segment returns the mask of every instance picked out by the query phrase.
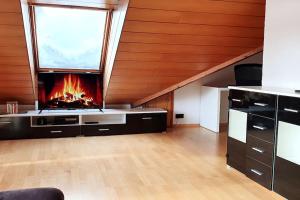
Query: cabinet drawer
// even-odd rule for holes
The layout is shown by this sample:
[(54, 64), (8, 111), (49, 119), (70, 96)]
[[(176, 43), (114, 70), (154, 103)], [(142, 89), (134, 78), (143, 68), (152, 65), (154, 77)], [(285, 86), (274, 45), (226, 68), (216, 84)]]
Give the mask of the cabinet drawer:
[(243, 173), (245, 173), (246, 163), (246, 144), (235, 139), (228, 137), (227, 142), (227, 164), (232, 167), (242, 172)]
[(31, 131), (30, 122), (30, 117), (0, 117), (0, 138), (1, 140), (14, 139), (24, 139), (28, 137)]
[(84, 125), (81, 127), (81, 131), (82, 135), (89, 136), (109, 135), (120, 134), (124, 134), (126, 129), (125, 125), (121, 125), (118, 124), (114, 125)]
[(166, 131), (167, 121), (167, 114), (165, 113), (151, 113), (147, 114), (127, 114), (126, 118), (127, 126), (127, 132), (130, 133), (148, 133), (161, 132)]
[(50, 126), (48, 127), (33, 127), (33, 133), (32, 138), (52, 138), (69, 137), (74, 137), (80, 135), (80, 126)]
[(300, 125), (300, 98), (290, 97), (283, 96), (279, 96), (278, 109), (278, 119), (281, 121), (286, 122), (297, 125)]
[(275, 131), (274, 127), (275, 121), (272, 119), (270, 119), (263, 117), (258, 116), (251, 114), (248, 115), (247, 134), (260, 139), (270, 143), (274, 143)]
[(247, 157), (246, 168), (246, 175), (250, 178), (256, 182), (269, 189), (271, 189), (272, 185), (272, 168), (262, 164), (252, 159), (248, 158)]
[(249, 96), (247, 91), (237, 90), (233, 90), (231, 89), (229, 93), (229, 98), (228, 96), (229, 102), (229, 107), (233, 109), (247, 109), (249, 105)]
[(261, 93), (249, 92), (249, 100), (250, 98), (249, 107), (249, 112), (257, 115), (264, 116), (270, 118), (275, 119), (276, 107), (276, 96), (274, 95), (267, 94)]
[(247, 157), (249, 157), (256, 160), (261, 162), (269, 166), (270, 167), (272, 167), (273, 159), (273, 155), (274, 145), (270, 143), (268, 143), (248, 135), (247, 138)]

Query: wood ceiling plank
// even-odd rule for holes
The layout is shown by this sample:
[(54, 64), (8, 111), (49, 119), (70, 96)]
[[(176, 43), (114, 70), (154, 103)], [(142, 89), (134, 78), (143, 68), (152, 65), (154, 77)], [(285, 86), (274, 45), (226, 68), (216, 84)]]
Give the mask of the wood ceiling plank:
[(21, 13), (20, 0), (0, 0), (0, 12), (10, 12)]
[(201, 12), (212, 13), (235, 14), (239, 15), (260, 16), (264, 16), (265, 4), (257, 4), (256, 2), (252, 4), (250, 3), (244, 3), (228, 1), (195, 0), (185, 0), (184, 2), (181, 0), (174, 0), (170, 1), (162, 0), (131, 0), (129, 6), (129, 7), (140, 8), (160, 9), (165, 10), (186, 11)]
[(176, 76), (174, 77), (179, 77), (184, 76), (182, 77), (190, 76), (194, 75), (198, 73), (203, 70), (188, 70), (180, 69), (182, 70), (169, 69), (165, 69), (161, 70), (157, 69), (156, 70), (150, 69), (139, 69), (131, 71), (132, 70), (124, 69), (117, 69), (114, 73), (114, 75), (119, 76), (117, 75), (122, 76), (130, 75), (134, 77), (139, 76), (160, 76), (171, 77)]
[(4, 13), (0, 13), (0, 24), (3, 25), (23, 25), (22, 18), (22, 14), (20, 13), (8, 13), (2, 12)]
[(12, 66), (0, 65), (0, 73), (3, 74), (15, 74), (16, 72), (20, 74), (24, 74), (28, 75), (30, 72), (30, 70), (27, 64), (27, 66)]
[(32, 87), (26, 88), (25, 87), (21, 88), (11, 87), (13, 88), (6, 87), (5, 88), (1, 88), (1, 92), (2, 96), (11, 96), (16, 95), (14, 96), (25, 95), (33, 95), (33, 92)]
[(225, 46), (248, 47), (252, 47), (254, 48), (263, 43), (263, 38), (254, 39), (252, 38), (229, 37), (217, 36), (212, 36), (190, 35), (163, 34), (155, 33), (157, 34), (149, 33), (139, 33), (123, 31), (121, 39), (121, 42), (146, 43), (172, 44), (195, 45), (216, 45)]
[(24, 30), (23, 26), (18, 26), (4, 25), (0, 25), (0, 37), (13, 37), (11, 36), (16, 37), (24, 37)]
[(265, 0), (222, 0), (224, 1), (235, 2), (250, 3), (263, 4), (264, 5), (266, 3)]
[(116, 83), (123, 84), (124, 82), (129, 83), (133, 83), (138, 84), (142, 82), (144, 84), (159, 83), (166, 84), (170, 84), (178, 82), (179, 78), (177, 77), (160, 77), (156, 76), (155, 79), (151, 76), (145, 77), (135, 77), (134, 80), (132, 76), (120, 76), (112, 75), (112, 79), (113, 77), (115, 80), (114, 82)]
[(29, 68), (28, 65), (28, 58), (26, 57), (6, 56), (0, 56), (0, 66), (27, 66), (25, 67)]
[(241, 54), (248, 51), (253, 48), (243, 47), (233, 47), (211, 46), (202, 46), (180, 45), (172, 45), (152, 44), (130, 43), (119, 42), (119, 51), (128, 52), (136, 52), (149, 53), (153, 52), (158, 53), (164, 53), (185, 54), (195, 54), (206, 55), (217, 54), (230, 56), (234, 55)]
[(29, 76), (24, 76), (24, 74), (20, 73), (15, 73), (13, 74), (0, 74), (0, 80), (3, 81), (16, 81), (20, 80), (25, 81), (25, 80), (27, 81), (31, 81), (31, 77)]
[(235, 37), (258, 38), (263, 38), (264, 29), (260, 28), (249, 28), (239, 27), (219, 26), (203, 25), (185, 24), (163, 23), (152, 22), (130, 21), (126, 21), (124, 27), (124, 31), (132, 32), (153, 33), (176, 34), (196, 35), (207, 36), (230, 36)]
[[(23, 87), (27, 88), (32, 87), (32, 86), (31, 82), (19, 80), (20, 81), (16, 80), (18, 81), (14, 80), (16, 81), (6, 81), (0, 80), (0, 88), (6, 87), (15, 88), (23, 88)], [(1, 93), (1, 88), (0, 91)]]
[(17, 47), (0, 47), (0, 57), (26, 57), (28, 55), (27, 50), (27, 49), (23, 47), (24, 48), (20, 47), (16, 48)]
[(169, 54), (155, 53), (147, 53), (127, 52), (123, 52), (119, 51), (116, 58), (116, 61), (134, 61), (161, 62), (166, 63), (164, 62), (191, 63), (210, 63), (208, 62), (216, 63), (221, 62), (228, 59), (232, 57), (232, 56), (225, 55), (221, 55), (213, 54), (209, 55), (183, 54)]
[(149, 9), (133, 8), (129, 8), (127, 16), (127, 20), (141, 21), (160, 22), (178, 23), (189, 24), (215, 25), (226, 26), (250, 27), (260, 28), (264, 28), (264, 17), (249, 16), (245, 16), (228, 14), (205, 13), (195, 12), (183, 12), (173, 11), (159, 10)]
[(23, 37), (0, 37), (0, 47), (26, 47), (26, 44)]
[(115, 63), (118, 67), (119, 68), (115, 70), (123, 69), (128, 70), (141, 70), (145, 69), (160, 70), (195, 70), (199, 71), (209, 67), (217, 65), (217, 63), (210, 63), (212, 62), (206, 63), (199, 63), (201, 62), (195, 63), (184, 63), (164, 62), (148, 62), (128, 61), (116, 61)]

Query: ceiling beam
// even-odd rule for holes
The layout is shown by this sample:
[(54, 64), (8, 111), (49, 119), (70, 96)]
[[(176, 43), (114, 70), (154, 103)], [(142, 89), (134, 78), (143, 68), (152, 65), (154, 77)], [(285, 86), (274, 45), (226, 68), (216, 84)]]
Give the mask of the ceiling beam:
[(198, 80), (204, 77), (220, 70), (238, 62), (247, 58), (258, 53), (263, 51), (263, 47), (261, 45), (261, 47), (254, 49), (241, 55), (229, 60), (225, 62), (215, 66), (209, 69), (191, 77), (179, 83), (173, 85), (161, 91), (134, 102), (131, 106), (135, 107), (139, 106), (149, 101), (165, 94), (169, 92), (173, 91), (182, 87), (188, 84)]

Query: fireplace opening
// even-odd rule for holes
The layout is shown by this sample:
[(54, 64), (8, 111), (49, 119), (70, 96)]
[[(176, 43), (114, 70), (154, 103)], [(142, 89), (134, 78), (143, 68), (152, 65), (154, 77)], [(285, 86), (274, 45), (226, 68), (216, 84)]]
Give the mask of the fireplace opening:
[(39, 109), (89, 109), (102, 108), (102, 90), (100, 76), (96, 74), (82, 74), (60, 73), (41, 73), (38, 77), (38, 93)]

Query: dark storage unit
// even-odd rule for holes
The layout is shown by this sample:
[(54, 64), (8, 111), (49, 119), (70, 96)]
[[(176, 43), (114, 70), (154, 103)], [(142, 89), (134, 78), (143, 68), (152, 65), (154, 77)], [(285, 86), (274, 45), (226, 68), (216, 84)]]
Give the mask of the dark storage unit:
[(31, 131), (30, 121), (30, 117), (0, 117), (0, 138), (1, 140), (14, 139), (20, 139), (28, 137), (30, 137)]
[[(246, 127), (246, 141), (245, 143), (235, 140), (229, 136), (228, 138), (227, 153), (227, 164), (247, 175), (247, 176), (270, 190), (272, 187), (273, 168), (274, 158), (275, 126), (276, 103), (277, 99), (275, 95), (264, 94), (253, 92), (234, 90), (230, 90), (230, 109), (242, 112), (247, 113), (247, 119), (244, 126)], [(228, 118), (231, 118), (230, 114)]]
[[(46, 115), (27, 117), (16, 116), (12, 117), (0, 117), (0, 140), (17, 139), (47, 138), (73, 137), (80, 136), (97, 136), (114, 135), (127, 134), (150, 133), (154, 133), (165, 132), (167, 128), (167, 112), (162, 112), (160, 113), (146, 113), (128, 114), (124, 114), (124, 123), (100, 124), (96, 121), (91, 123), (80, 124), (80, 119), (79, 115)], [(100, 115), (104, 117), (108, 115)]]

